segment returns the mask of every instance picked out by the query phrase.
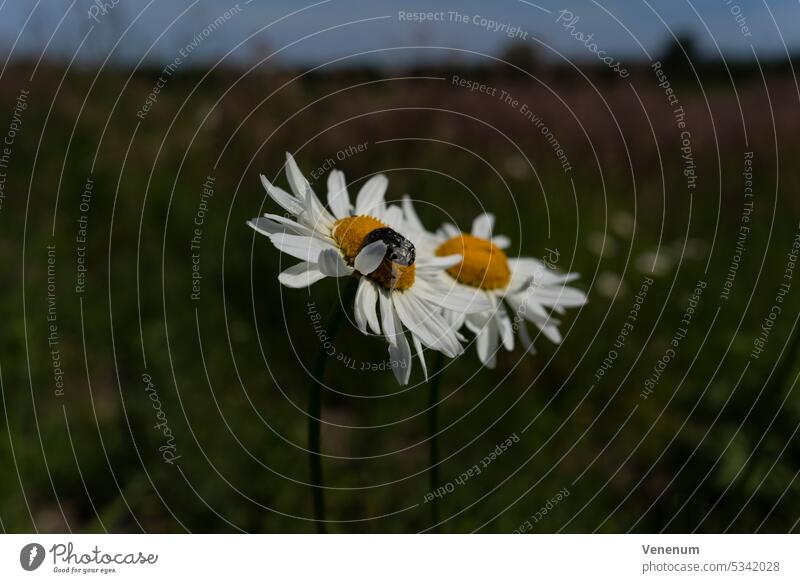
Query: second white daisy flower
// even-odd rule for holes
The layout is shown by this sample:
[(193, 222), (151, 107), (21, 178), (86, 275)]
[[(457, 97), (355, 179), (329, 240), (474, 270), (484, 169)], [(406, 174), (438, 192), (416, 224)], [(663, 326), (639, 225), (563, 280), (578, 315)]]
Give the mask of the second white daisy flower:
[[(488, 213), (480, 214), (472, 224), (471, 233), (465, 234), (452, 224), (446, 223), (435, 233), (427, 231), (417, 215), (410, 200), (406, 197), (403, 202), (403, 211), (411, 232), (418, 233), (419, 247), (437, 256), (461, 255), (462, 260), (447, 268), (439, 277), (448, 279), (450, 283), (477, 297), (482, 297), (492, 306), (487, 311), (474, 313), (452, 312), (445, 314), (455, 330), (464, 325), (475, 334), (477, 351), (482, 364), (490, 368), (495, 367), (497, 350), (501, 344), (507, 350), (513, 350), (515, 342), (515, 327), (526, 350), (533, 352), (533, 343), (525, 322), (531, 322), (552, 342), (559, 343), (561, 339), (557, 321), (551, 313), (563, 314), (566, 308), (579, 307), (586, 303), (587, 297), (581, 290), (564, 285), (580, 277), (577, 273), (560, 274), (537, 259), (525, 257), (509, 258), (505, 252), (511, 243), (507, 236), (493, 236), (494, 216)], [(510, 317), (507, 307), (513, 312), (515, 318)]]

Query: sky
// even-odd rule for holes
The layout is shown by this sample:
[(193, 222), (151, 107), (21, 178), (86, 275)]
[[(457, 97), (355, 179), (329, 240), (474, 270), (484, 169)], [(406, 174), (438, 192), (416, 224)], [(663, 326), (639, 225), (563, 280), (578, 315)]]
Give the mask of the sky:
[[(482, 60), (487, 55), (498, 55), (512, 40), (506, 32), (514, 31), (518, 41), (532, 45), (544, 59), (585, 61), (597, 58), (595, 50), (623, 61), (656, 59), (674, 35), (691, 35), (704, 56), (730, 59), (779, 58), (800, 49), (800, 0), (491, 0), (315, 0), (183, 0), (0, 0), (0, 58), (74, 59), (79, 63), (169, 63), (183, 51), (188, 55), (182, 60), (201, 66), (222, 60), (235, 65), (247, 64), (268, 56), (284, 66), (338, 66), (368, 62), (388, 68), (437, 60)], [(435, 20), (420, 21), (416, 13), (432, 13)]]

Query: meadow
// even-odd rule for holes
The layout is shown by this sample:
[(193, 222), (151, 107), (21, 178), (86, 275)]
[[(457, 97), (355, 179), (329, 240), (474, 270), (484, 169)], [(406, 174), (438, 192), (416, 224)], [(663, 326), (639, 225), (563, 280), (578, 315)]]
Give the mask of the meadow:
[[(466, 229), (484, 207), (497, 214), (497, 230), (512, 238), (511, 254), (547, 259), (563, 271), (577, 271), (590, 303), (561, 317), (564, 340), (557, 346), (538, 336), (535, 355), (501, 352), (496, 370), (481, 368), (472, 346), (442, 372), (439, 413), (442, 496), (437, 496), (443, 532), (531, 532), (786, 532), (797, 527), (800, 406), (797, 390), (799, 275), (795, 270), (800, 214), (796, 160), (800, 149), (797, 84), (786, 69), (718, 71), (699, 82), (677, 65), (664, 65), (671, 93), (651, 68), (633, 66), (626, 81), (597, 68), (520, 70), (453, 66), (394, 72), (354, 69), (308, 74), (288, 69), (143, 71), (54, 66), (16, 63), (6, 73), (0, 98), (0, 134), (14, 133), (3, 175), (0, 215), (1, 345), (0, 517), (4, 531), (77, 532), (312, 532), (304, 411), (321, 334), (315, 324), (337, 305), (341, 291), (331, 279), (304, 290), (281, 289), (276, 276), (287, 260), (244, 225), (246, 220), (277, 209), (260, 187), (260, 172), (286, 189), (284, 152), (292, 152), (319, 194), (331, 168), (345, 171), (352, 194), (374, 172), (388, 175), (390, 201), (410, 193), (429, 228), (447, 219)], [(327, 367), (323, 436), (328, 515), (332, 532), (415, 532), (431, 528), (427, 471), (427, 387), (417, 369), (408, 388), (400, 388), (385, 367), (385, 343), (361, 336), (352, 323), (331, 341), (335, 355)]]

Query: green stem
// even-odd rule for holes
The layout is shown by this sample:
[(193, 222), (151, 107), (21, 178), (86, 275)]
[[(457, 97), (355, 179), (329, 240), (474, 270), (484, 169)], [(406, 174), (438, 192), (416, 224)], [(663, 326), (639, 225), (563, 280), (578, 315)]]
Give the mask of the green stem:
[[(330, 358), (325, 347), (321, 343), (315, 363), (309, 396), (307, 433), (310, 468), (310, 479), (313, 490), (313, 512), (317, 533), (326, 533), (323, 471), (322, 467), (321, 438), (322, 394), (326, 364)], [(346, 286), (343, 293), (326, 322), (325, 329), (332, 342), (340, 326), (347, 306), (353, 300), (358, 284), (358, 280), (354, 278)]]
[[(439, 386), (443, 375), (444, 361), (444, 354), (437, 352), (431, 378), (429, 384), (428, 434), (429, 452), (429, 491), (433, 493), (439, 486), (439, 460), (438, 433), (438, 414)], [(438, 532), (439, 514), (438, 500), (435, 496), (430, 502), (431, 521), (432, 527), (430, 532)]]

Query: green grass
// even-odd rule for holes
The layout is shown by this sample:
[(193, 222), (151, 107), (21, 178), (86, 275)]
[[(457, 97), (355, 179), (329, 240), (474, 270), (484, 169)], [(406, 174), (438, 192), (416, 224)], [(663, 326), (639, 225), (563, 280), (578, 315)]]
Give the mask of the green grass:
[[(305, 417), (309, 372), (319, 345), (307, 312), (310, 300), (324, 316), (337, 300), (336, 282), (324, 281), (305, 291), (279, 288), (279, 253), (244, 225), (245, 219), (278, 209), (264, 197), (257, 174), (275, 178), (289, 149), (308, 172), (341, 149), (367, 140), (366, 151), (336, 164), (357, 184), (373, 172), (388, 172), (390, 199), (406, 192), (432, 205), (419, 211), (430, 228), (443, 218), (438, 205), (466, 228), (484, 205), (497, 214), (497, 229), (515, 240), (510, 252), (539, 257), (557, 248), (560, 267), (579, 272), (590, 304), (563, 317), (564, 342), (557, 346), (539, 338), (535, 357), (503, 352), (494, 371), (480, 369), (473, 348), (447, 368), (440, 390), (441, 481), (454, 481), (515, 432), (521, 441), (440, 501), (445, 531), (511, 532), (565, 487), (571, 494), (533, 525), (534, 532), (734, 530), (788, 531), (797, 521), (798, 481), (796, 345), (787, 346), (798, 310), (796, 280), (763, 354), (739, 379), (780, 282), (798, 222), (795, 136), (783, 136), (778, 177), (770, 148), (757, 144), (755, 211), (744, 257), (728, 302), (718, 299), (740, 227), (742, 142), (732, 137), (721, 144), (722, 188), (717, 183), (717, 158), (698, 94), (683, 90), (693, 113), (701, 188), (692, 196), (691, 221), (675, 135), (657, 93), (644, 91), (659, 134), (666, 192), (648, 129), (620, 88), (601, 87), (619, 113), (636, 172), (632, 181), (622, 142), (595, 96), (565, 84), (562, 92), (591, 125), (603, 176), (580, 132), (543, 91), (520, 79), (496, 79), (542, 109), (576, 168), (565, 176), (548, 146), (516, 113), (434, 82), (409, 81), (354, 88), (323, 100), (279, 127), (295, 110), (347, 84), (333, 77), (292, 84), (260, 107), (258, 103), (287, 78), (251, 75), (223, 97), (232, 79), (218, 73), (191, 95), (194, 77), (177, 78), (133, 135), (150, 80), (137, 75), (110, 113), (127, 75), (107, 73), (99, 80), (78, 118), (92, 75), (71, 72), (45, 123), (59, 70), (32, 86), (33, 100), (15, 147), (0, 221), (2, 345), (3, 416), (0, 443), (0, 517), (6, 531), (139, 531), (313, 531), (305, 453)], [(425, 384), (400, 392), (390, 372), (363, 373), (331, 361), (325, 380), (344, 395), (326, 394), (322, 416), (338, 426), (322, 428), (326, 475), (328, 514), (333, 532), (402, 532), (428, 529)], [(656, 278), (623, 350), (600, 383), (593, 378), (624, 322), (643, 279), (635, 260), (662, 242), (674, 263)], [(47, 339), (46, 254), (57, 191), (57, 321), (66, 382), (65, 396), (54, 397)], [(708, 284), (688, 333), (647, 401), (639, 393), (675, 332), (696, 281)], [(203, 181), (213, 172), (216, 187), (201, 235), (201, 300), (192, 301), (190, 239)], [(90, 173), (94, 180), (87, 243), (87, 291), (75, 294), (75, 238), (81, 193)], [(365, 111), (421, 105), (482, 114), (529, 155), (540, 180), (518, 169), (517, 148), (496, 131), (443, 112), (389, 112), (346, 121)], [(638, 214), (634, 238), (612, 233), (617, 252), (600, 260), (587, 241), (619, 213)], [(385, 360), (386, 345), (347, 326), (334, 343), (357, 363)], [(165, 441), (141, 375), (150, 374), (174, 438), (180, 469), (164, 462), (158, 449)], [(620, 275), (623, 293), (613, 300), (591, 286), (604, 272)], [(754, 135), (770, 125), (753, 110)], [(687, 236), (695, 253), (677, 263)], [(728, 111), (724, 95), (713, 106)]]

